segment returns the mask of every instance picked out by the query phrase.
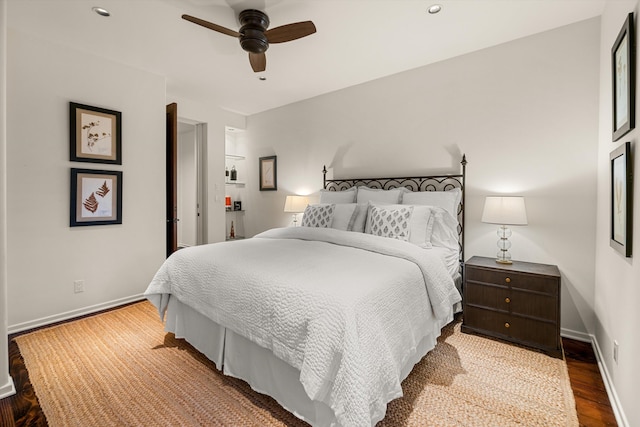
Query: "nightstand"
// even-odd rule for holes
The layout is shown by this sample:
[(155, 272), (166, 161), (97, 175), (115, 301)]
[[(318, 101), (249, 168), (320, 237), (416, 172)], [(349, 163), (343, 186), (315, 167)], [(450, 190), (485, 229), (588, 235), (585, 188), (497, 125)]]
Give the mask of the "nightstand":
[(465, 263), (464, 271), (463, 322), (461, 328), (462, 332), (483, 334), (538, 349), (554, 357), (562, 358), (563, 354), (560, 333), (560, 284), (561, 278), (558, 266), (515, 261), (510, 265), (496, 263), (495, 259), (482, 257), (473, 257)]

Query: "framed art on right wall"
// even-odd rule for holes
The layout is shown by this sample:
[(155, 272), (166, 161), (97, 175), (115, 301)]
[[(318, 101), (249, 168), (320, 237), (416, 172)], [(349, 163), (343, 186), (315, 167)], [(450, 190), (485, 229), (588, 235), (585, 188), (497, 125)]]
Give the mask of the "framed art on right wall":
[(633, 178), (631, 156), (631, 142), (626, 142), (615, 150), (610, 155), (611, 179), (611, 214), (610, 237), (610, 246), (626, 257), (632, 257), (632, 228), (633, 213), (632, 209), (633, 203)]
[(612, 88), (613, 102), (612, 107), (613, 117), (612, 136), (614, 141), (619, 139), (635, 127), (635, 50), (634, 17), (633, 13), (629, 13), (625, 22), (619, 33), (611, 50), (612, 72)]

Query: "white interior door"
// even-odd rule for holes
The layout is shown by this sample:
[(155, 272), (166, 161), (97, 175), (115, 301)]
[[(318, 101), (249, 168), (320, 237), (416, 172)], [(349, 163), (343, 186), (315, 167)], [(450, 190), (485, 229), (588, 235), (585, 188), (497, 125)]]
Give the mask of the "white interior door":
[(207, 125), (195, 124), (180, 120), (178, 124), (177, 179), (178, 195), (177, 199), (178, 207), (178, 247), (187, 247), (204, 243), (203, 235), (205, 216), (202, 210), (204, 204), (202, 200), (203, 188), (201, 164), (203, 145), (203, 139)]

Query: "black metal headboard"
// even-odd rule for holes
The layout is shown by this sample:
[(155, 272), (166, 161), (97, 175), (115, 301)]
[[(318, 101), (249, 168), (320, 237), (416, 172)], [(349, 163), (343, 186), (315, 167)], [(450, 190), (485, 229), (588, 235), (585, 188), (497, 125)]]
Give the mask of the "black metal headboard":
[(460, 250), (460, 262), (464, 261), (464, 229), (465, 193), (466, 157), (464, 154), (461, 161), (462, 174), (452, 174), (416, 177), (376, 178), (331, 179), (326, 178), (327, 172), (326, 165), (323, 169), (323, 189), (331, 191), (340, 191), (359, 186), (365, 186), (370, 188), (383, 189), (391, 189), (400, 187), (404, 187), (412, 191), (444, 191), (456, 188), (460, 188), (462, 192), (462, 196), (460, 204), (458, 208), (458, 230)]

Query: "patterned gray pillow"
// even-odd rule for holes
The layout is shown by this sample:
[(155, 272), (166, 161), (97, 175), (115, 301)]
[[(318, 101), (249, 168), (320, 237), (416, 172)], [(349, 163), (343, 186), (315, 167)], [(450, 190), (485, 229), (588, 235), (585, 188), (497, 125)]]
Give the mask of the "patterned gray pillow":
[(408, 241), (410, 232), (410, 221), (413, 210), (413, 206), (408, 206), (397, 209), (389, 209), (377, 206), (370, 205), (367, 220), (367, 232), (370, 234), (385, 237), (393, 238), (404, 241)]
[(308, 205), (304, 212), (301, 225), (304, 227), (329, 228), (332, 224), (335, 204), (330, 204), (328, 205), (314, 206)]

